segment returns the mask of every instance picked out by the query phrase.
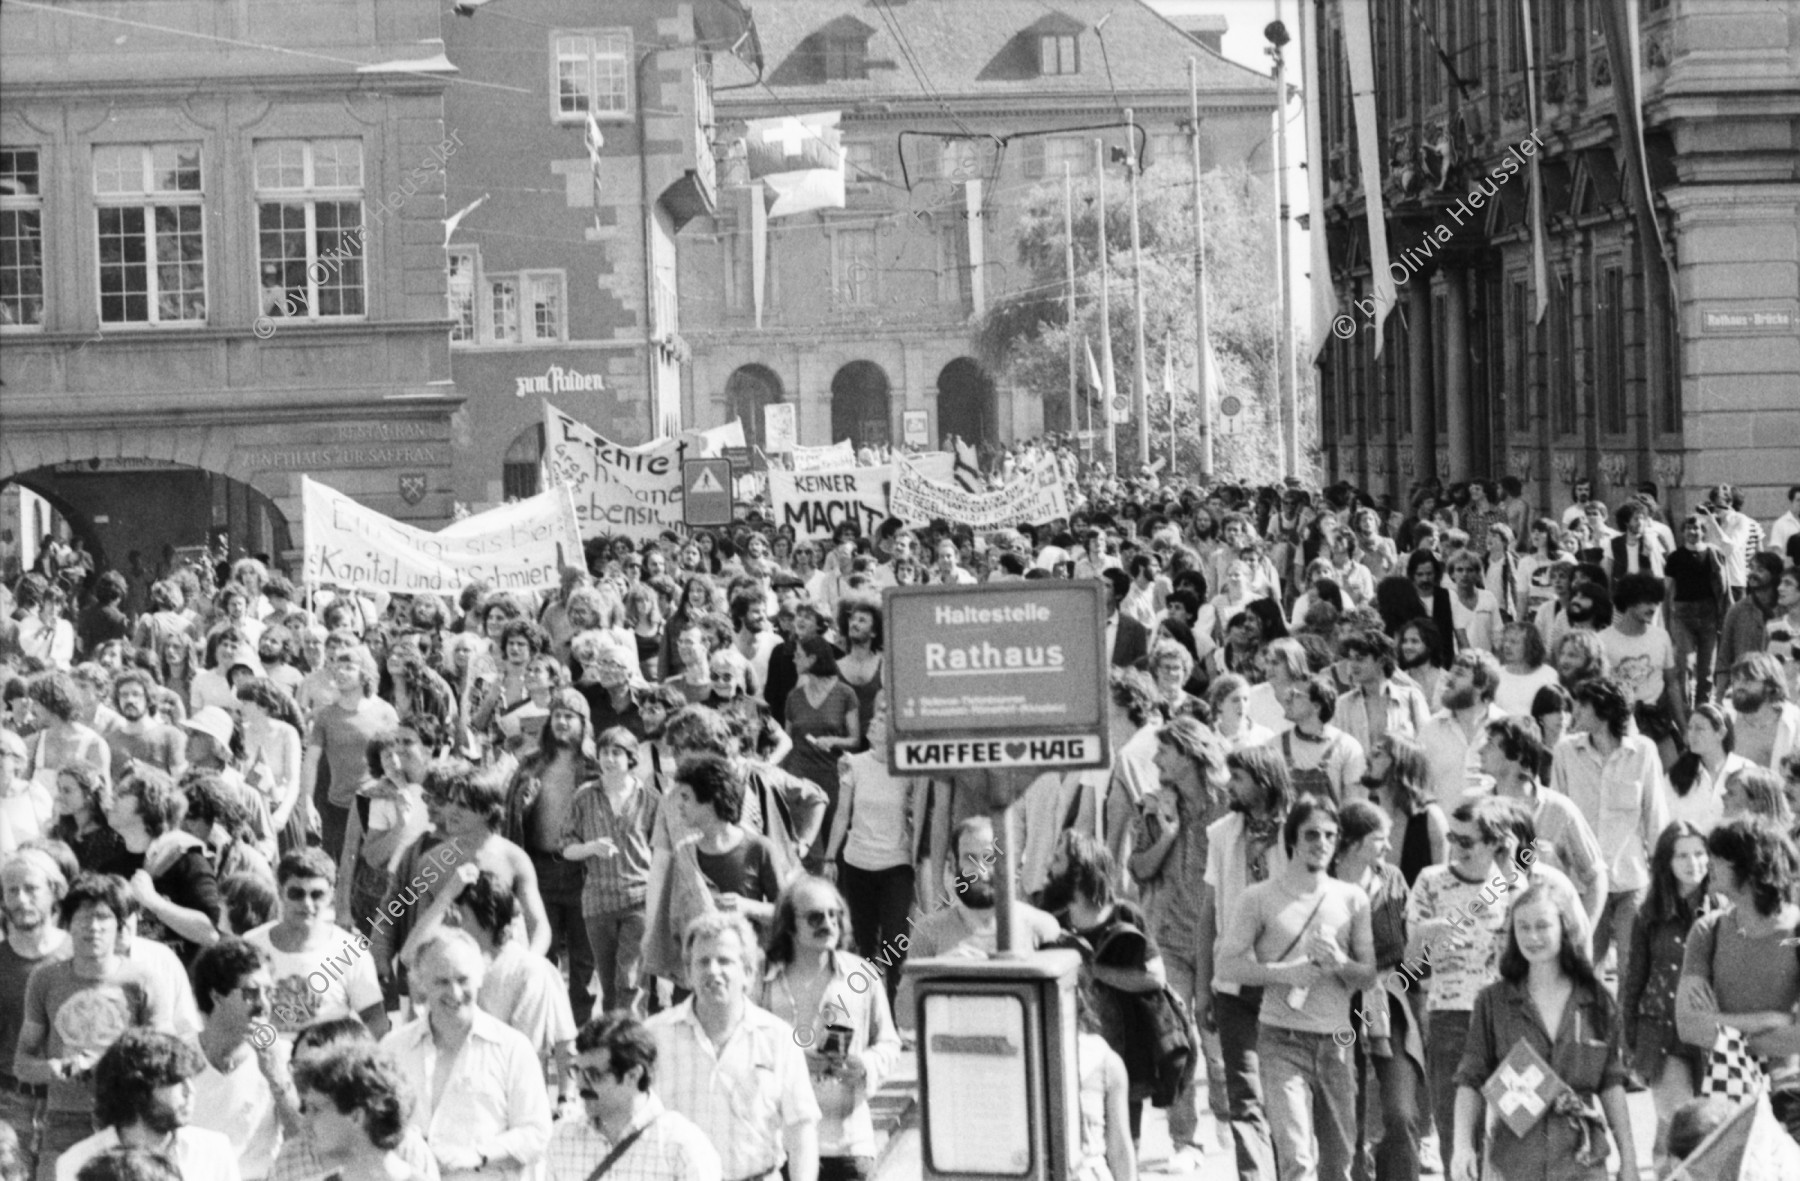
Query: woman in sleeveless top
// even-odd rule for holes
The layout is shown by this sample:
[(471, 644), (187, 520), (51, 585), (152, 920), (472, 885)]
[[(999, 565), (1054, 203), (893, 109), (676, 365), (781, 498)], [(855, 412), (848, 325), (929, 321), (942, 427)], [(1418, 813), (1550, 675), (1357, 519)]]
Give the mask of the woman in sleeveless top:
[(1426, 866), (1444, 863), (1447, 857), (1447, 820), (1430, 787), (1429, 768), (1422, 745), (1410, 736), (1389, 732), (1377, 743), (1363, 783), (1370, 788), (1375, 801), (1386, 812), (1399, 839), (1389, 843), (1388, 858), (1400, 868), (1409, 888)]
[(877, 601), (866, 599), (845, 599), (840, 605), (838, 625), (846, 650), (838, 659), (838, 676), (856, 695), (861, 734), (868, 734), (877, 695), (881, 689), (884, 633), (881, 609)]

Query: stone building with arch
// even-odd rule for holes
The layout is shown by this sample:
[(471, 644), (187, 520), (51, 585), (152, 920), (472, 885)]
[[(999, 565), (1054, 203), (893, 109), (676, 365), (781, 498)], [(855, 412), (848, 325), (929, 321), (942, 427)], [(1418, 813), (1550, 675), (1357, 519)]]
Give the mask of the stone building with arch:
[(860, 445), (920, 440), (935, 449), (947, 434), (998, 444), (1068, 427), (1044, 406), (1066, 403), (1065, 392), (1010, 388), (995, 381), (972, 352), (971, 323), (1019, 274), (1011, 247), (1022, 196), (1039, 183), (1092, 173), (1095, 138), (1125, 147), (1124, 107), (1134, 109), (1149, 162), (1171, 153), (1188, 158), (1188, 59), (1198, 62), (1202, 167), (1241, 165), (1266, 177), (1272, 166), (1274, 82), (1219, 55), (1216, 29), (1192, 36), (1144, 5), (1097, 0), (925, 0), (872, 7), (857, 0), (784, 0), (756, 8), (764, 70), (722, 59), (714, 80), (719, 143), (743, 137), (746, 120), (839, 110), (846, 169), (846, 207), (770, 221), (760, 327), (756, 320), (750, 192), (729, 159), (722, 168), (718, 209), (684, 233), (680, 263), (683, 333), (692, 351), (684, 419), (702, 428), (741, 418), (750, 442), (763, 442), (761, 408), (774, 401), (794, 404), (800, 443), (815, 446), (847, 438)]

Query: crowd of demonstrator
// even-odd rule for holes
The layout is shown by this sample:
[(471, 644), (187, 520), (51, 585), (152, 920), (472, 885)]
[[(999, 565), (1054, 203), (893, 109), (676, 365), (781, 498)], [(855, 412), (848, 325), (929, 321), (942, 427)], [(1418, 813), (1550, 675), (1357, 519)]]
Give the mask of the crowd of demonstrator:
[[(870, 1177), (877, 1145), (869, 1101), (913, 1037), (902, 960), (994, 951), (997, 858), (1018, 860), (1020, 938), (1083, 951), (1082, 1031), (1077, 1038), (1083, 1181), (1132, 1179), (1144, 1100), (1167, 1103), (1175, 1172), (1198, 1169), (1212, 1127), (1228, 1138), (1243, 1180), (1601, 1177), (1609, 1150), (1634, 1175), (1628, 1089), (1650, 1088), (1660, 1154), (1682, 1155), (1714, 1109), (1697, 1104), (1721, 1028), (1740, 1030), (1773, 1079), (1775, 1112), (1800, 1130), (1799, 862), (1792, 831), (1800, 795), (1800, 489), (1766, 530), (1727, 486), (1675, 521), (1648, 484), (1608, 505), (1579, 484), (1566, 510), (1533, 512), (1516, 481), (1425, 489), (1399, 508), (1339, 487), (1206, 488), (1149, 477), (1128, 483), (1076, 478), (1072, 519), (979, 534), (944, 522), (804, 541), (754, 515), (728, 530), (640, 542), (596, 538), (556, 593), (531, 599), (471, 585), (454, 601), (296, 587), (257, 558), (98, 571), (82, 546), (49, 545), (0, 602), (0, 869), (6, 925), (0, 968), (0, 1173), (63, 1179), (681, 1178), (807, 1181)], [(886, 761), (883, 587), (1102, 579), (1113, 705), (1110, 767), (1038, 776), (997, 842), (985, 792), (964, 781), (893, 776)], [(1494, 1119), (1481, 1089), (1522, 1041), (1557, 1071), (1565, 1092), (1524, 1134)], [(1204, 1066), (1172, 1094), (1140, 1032), (1145, 997), (1166, 995), (1192, 1016)]]

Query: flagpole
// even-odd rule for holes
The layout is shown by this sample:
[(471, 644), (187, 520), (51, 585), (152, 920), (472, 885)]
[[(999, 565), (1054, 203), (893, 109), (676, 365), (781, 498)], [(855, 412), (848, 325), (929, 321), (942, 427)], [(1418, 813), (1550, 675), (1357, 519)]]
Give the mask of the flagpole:
[(1190, 142), (1192, 166), (1196, 345), (1195, 380), (1201, 480), (1209, 485), (1214, 476), (1213, 405), (1214, 392), (1210, 387), (1207, 365), (1210, 349), (1206, 275), (1204, 265), (1204, 244), (1205, 224), (1203, 204), (1197, 78), (1197, 59), (1190, 57), (1188, 63), (1190, 90)]
[(1165, 340), (1164, 385), (1169, 400), (1168, 407), (1168, 432), (1169, 438), (1168, 453), (1169, 471), (1173, 476), (1176, 466), (1176, 394), (1172, 373), (1172, 355)]
[(1067, 354), (1069, 401), (1069, 429), (1072, 434), (1080, 430), (1076, 417), (1078, 370), (1077, 351), (1073, 336), (1076, 319), (1076, 281), (1072, 207), (1072, 171), (1070, 161), (1064, 160), (1064, 173), (1065, 266), (1068, 285), (1065, 302), (1068, 341)]
[(1128, 107), (1125, 111), (1128, 130), (1127, 158), (1129, 187), (1131, 243), (1132, 247), (1134, 292), (1134, 360), (1132, 412), (1138, 423), (1137, 460), (1140, 467), (1149, 465), (1151, 451), (1150, 436), (1151, 428), (1147, 405), (1147, 365), (1145, 335), (1145, 296), (1143, 283), (1138, 203), (1138, 175), (1141, 163), (1133, 111)]
[(1113, 377), (1110, 329), (1109, 259), (1106, 233), (1105, 168), (1105, 148), (1103, 140), (1095, 138), (1097, 201), (1097, 229), (1100, 276), (1100, 330), (1102, 338), (1102, 354), (1104, 363), (1102, 400), (1106, 427), (1106, 451), (1115, 476), (1119, 476), (1119, 463), (1115, 417), (1112, 403), (1115, 393), (1115, 382)]

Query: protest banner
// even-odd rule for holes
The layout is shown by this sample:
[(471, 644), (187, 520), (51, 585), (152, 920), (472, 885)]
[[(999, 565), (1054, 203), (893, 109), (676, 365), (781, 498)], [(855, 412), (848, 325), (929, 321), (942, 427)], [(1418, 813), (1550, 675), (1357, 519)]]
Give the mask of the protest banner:
[(746, 439), (740, 418), (717, 427), (682, 431), (678, 437), (678, 441), (687, 443), (688, 449), (685, 458), (690, 459), (719, 457), (724, 455), (727, 447), (746, 447)]
[(766, 453), (771, 455), (788, 454), (795, 449), (797, 432), (795, 406), (791, 403), (770, 403), (763, 406), (763, 415)]
[(680, 530), (683, 518), (680, 446), (674, 439), (660, 439), (634, 448), (615, 443), (545, 402), (546, 420), (543, 460), (548, 482), (569, 489), (584, 538), (603, 535), (624, 536), (637, 540), (652, 539), (669, 529)]
[(855, 452), (849, 440), (841, 440), (827, 446), (818, 447), (796, 446), (792, 449), (793, 470), (797, 472), (816, 472), (850, 467), (856, 464)]
[(770, 502), (774, 524), (792, 526), (796, 539), (828, 538), (841, 524), (854, 524), (864, 536), (872, 536), (888, 515), (889, 488), (893, 473), (892, 465), (861, 467), (850, 466), (827, 471), (804, 472), (768, 471)]
[(991, 529), (1026, 523), (1041, 523), (1070, 515), (1064, 484), (1054, 462), (1042, 464), (997, 491), (979, 493), (929, 479), (902, 459), (896, 466), (889, 507), (890, 514), (914, 525), (940, 519), (977, 529)]
[(304, 581), (310, 585), (408, 594), (429, 593), (454, 596), (467, 584), (483, 579), (494, 590), (535, 591), (557, 589), (564, 565), (584, 565), (579, 527), (568, 489), (558, 488), (463, 519), (433, 534), (369, 509), (328, 486), (303, 475)]

